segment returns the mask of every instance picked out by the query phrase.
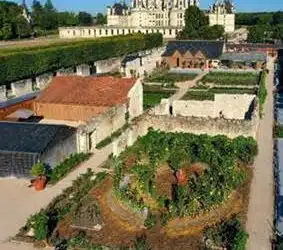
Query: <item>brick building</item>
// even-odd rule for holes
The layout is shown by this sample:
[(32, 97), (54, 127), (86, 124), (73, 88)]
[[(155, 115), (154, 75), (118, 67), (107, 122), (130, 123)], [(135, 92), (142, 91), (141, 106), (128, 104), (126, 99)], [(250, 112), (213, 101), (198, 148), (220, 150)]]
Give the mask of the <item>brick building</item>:
[(34, 111), (38, 116), (42, 116), (46, 119), (53, 120), (86, 122), (91, 118), (105, 113), (109, 108), (126, 103), (128, 108), (127, 112), (129, 113), (130, 118), (140, 115), (143, 111), (143, 106), (142, 86), (140, 82), (133, 78), (96, 77), (64, 76), (60, 77), (55, 77), (47, 89), (42, 92), (34, 102)]
[(213, 62), (218, 60), (222, 54), (224, 50), (224, 42), (218, 41), (187, 41), (172, 41), (168, 43), (166, 50), (162, 56), (163, 60), (162, 64), (166, 67), (173, 68), (208, 68), (213, 66)]

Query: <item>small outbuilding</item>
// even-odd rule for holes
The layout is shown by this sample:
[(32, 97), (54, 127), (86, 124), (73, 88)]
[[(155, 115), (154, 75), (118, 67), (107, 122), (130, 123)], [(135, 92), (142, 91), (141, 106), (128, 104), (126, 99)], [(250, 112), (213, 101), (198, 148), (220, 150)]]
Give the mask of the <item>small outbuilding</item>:
[(0, 122), (0, 133), (1, 137), (0, 144), (0, 177), (10, 177), (23, 178), (30, 177), (30, 172), (33, 165), (40, 161), (48, 165), (52, 168), (67, 158), (73, 153), (77, 153), (77, 148), (76, 129), (67, 126), (59, 125), (46, 125), (34, 123), (4, 122)]
[(170, 41), (167, 46), (166, 50), (162, 56), (163, 60), (162, 64), (166, 67), (173, 68), (209, 68), (216, 67), (218, 60), (224, 51), (224, 41), (209, 41), (181, 40), (179, 41)]

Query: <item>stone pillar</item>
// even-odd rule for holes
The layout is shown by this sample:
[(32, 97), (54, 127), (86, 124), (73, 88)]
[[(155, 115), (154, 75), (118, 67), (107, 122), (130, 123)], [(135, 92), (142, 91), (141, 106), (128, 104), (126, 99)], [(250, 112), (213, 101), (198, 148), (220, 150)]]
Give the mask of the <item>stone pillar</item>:
[(0, 102), (3, 102), (7, 100), (6, 90), (6, 86), (5, 85), (1, 85), (3, 86), (0, 86)]
[(37, 89), (42, 90), (46, 88), (51, 82), (53, 78), (53, 73), (47, 73), (36, 77), (36, 84), (35, 84)]
[(79, 131), (77, 133), (77, 149), (78, 153), (88, 153), (89, 151), (89, 134), (85, 132)]
[(76, 71), (77, 71), (77, 75), (80, 76), (90, 76), (90, 66), (86, 64), (82, 64), (82, 65), (77, 66)]
[(18, 97), (28, 94), (33, 92), (32, 85), (32, 79), (25, 79), (27, 80), (22, 80), (11, 84), (12, 94), (13, 96)]

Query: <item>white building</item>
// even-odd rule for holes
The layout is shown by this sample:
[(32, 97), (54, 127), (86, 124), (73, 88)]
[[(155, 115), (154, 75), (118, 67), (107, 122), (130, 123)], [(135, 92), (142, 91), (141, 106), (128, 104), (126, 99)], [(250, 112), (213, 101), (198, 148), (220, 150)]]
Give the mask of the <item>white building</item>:
[[(63, 38), (73, 38), (82, 37), (86, 38), (111, 36), (116, 35), (123, 35), (140, 32), (143, 33), (153, 33), (157, 32), (162, 33), (164, 38), (174, 39), (177, 35), (185, 26), (185, 11), (190, 6), (199, 6), (199, 0), (132, 0), (131, 6), (121, 3), (116, 3), (111, 7), (107, 7), (107, 25), (98, 27), (65, 27), (59, 29), (60, 37)], [(217, 2), (214, 4), (209, 13), (210, 26), (215, 24), (224, 25), (226, 32), (234, 32), (235, 15), (226, 7), (230, 4), (233, 7), (229, 0), (224, 0), (226, 8), (224, 11), (222, 5)]]
[(216, 25), (220, 25), (224, 26), (224, 29), (226, 33), (231, 33), (235, 31), (235, 15), (234, 6), (230, 1), (224, 0), (216, 0), (216, 2), (210, 7), (209, 14), (209, 22), (211, 26)]

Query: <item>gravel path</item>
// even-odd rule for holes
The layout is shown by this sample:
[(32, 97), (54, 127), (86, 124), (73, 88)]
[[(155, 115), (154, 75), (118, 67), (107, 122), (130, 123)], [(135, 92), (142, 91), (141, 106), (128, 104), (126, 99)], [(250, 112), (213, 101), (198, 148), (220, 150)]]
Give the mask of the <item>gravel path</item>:
[(267, 89), (268, 87), (268, 95), (264, 111), (264, 117), (260, 122), (258, 133), (259, 154), (256, 160), (255, 165), (254, 176), (251, 188), (249, 209), (248, 214), (247, 229), (250, 236), (249, 237), (248, 250), (271, 250), (271, 244), (270, 240), (272, 236), (273, 232), (274, 193), (273, 192), (274, 188), (273, 165), (273, 138), (272, 134), (273, 124), (273, 96), (272, 92), (273, 88), (274, 65), (272, 60), (267, 64), (270, 71), (268, 78)]

